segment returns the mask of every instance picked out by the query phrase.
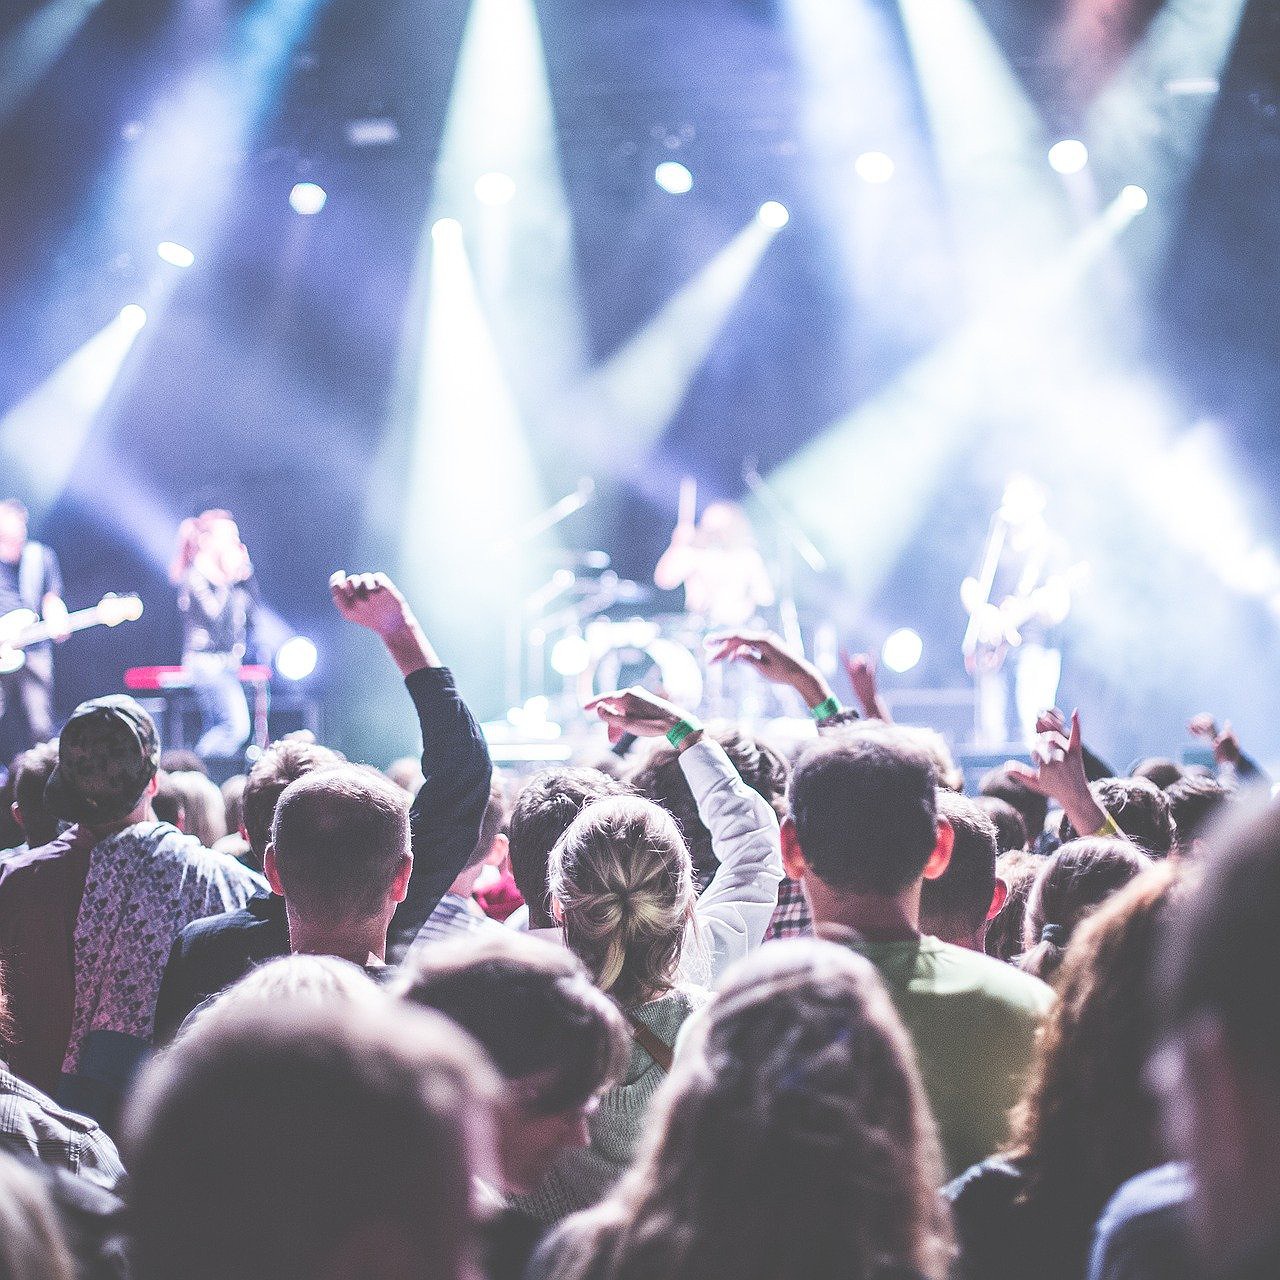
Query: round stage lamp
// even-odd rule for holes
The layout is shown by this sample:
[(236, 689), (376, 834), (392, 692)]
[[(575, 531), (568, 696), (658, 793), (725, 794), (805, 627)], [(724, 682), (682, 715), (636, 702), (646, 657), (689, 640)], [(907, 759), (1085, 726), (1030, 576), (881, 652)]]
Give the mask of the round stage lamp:
[(672, 194), (685, 194), (693, 188), (693, 177), (687, 166), (675, 161), (665, 161), (656, 166), (654, 177), (656, 184), (663, 190)]
[(276, 671), (284, 679), (295, 682), (304, 680), (314, 672), (318, 659), (317, 648), (311, 640), (303, 636), (295, 636), (285, 642), (276, 653), (275, 662)]
[(1140, 213), (1148, 207), (1149, 197), (1145, 189), (1137, 185), (1131, 184), (1125, 186), (1120, 192), (1119, 197), (1122, 207), (1135, 214)]
[(187, 268), (193, 265), (195, 261), (195, 254), (188, 248), (175, 242), (163, 241), (157, 247), (157, 254), (165, 262), (180, 268)]
[(582, 674), (590, 664), (591, 652), (589, 644), (583, 637), (575, 635), (566, 635), (556, 642), (551, 651), (550, 662), (553, 669), (558, 674), (565, 677), (573, 677)]
[(1060, 174), (1069, 175), (1081, 172), (1089, 162), (1088, 150), (1084, 143), (1075, 139), (1064, 139), (1053, 145), (1048, 152), (1048, 160), (1052, 169)]
[(143, 307), (134, 303), (124, 305), (120, 312), (118, 318), (126, 327), (141, 331), (147, 322), (147, 314)]
[(474, 194), (479, 202), (486, 205), (497, 206), (508, 204), (514, 199), (517, 191), (516, 183), (508, 174), (494, 171), (481, 175), (474, 184)]
[(321, 212), (327, 201), (327, 192), (318, 184), (311, 182), (299, 182), (290, 190), (289, 203), (295, 212), (303, 216), (313, 216)]
[(907, 672), (916, 666), (922, 657), (923, 645), (921, 638), (915, 631), (909, 628), (901, 628), (889, 635), (885, 641), (882, 650), (882, 661), (887, 668), (899, 674)]
[(855, 161), (855, 172), (862, 181), (874, 185), (881, 185), (891, 181), (896, 170), (895, 164), (891, 157), (882, 151), (869, 151), (859, 155)]
[(770, 200), (760, 206), (757, 216), (761, 224), (772, 229), (779, 229), (787, 225), (789, 218), (789, 212), (785, 206), (779, 202)]

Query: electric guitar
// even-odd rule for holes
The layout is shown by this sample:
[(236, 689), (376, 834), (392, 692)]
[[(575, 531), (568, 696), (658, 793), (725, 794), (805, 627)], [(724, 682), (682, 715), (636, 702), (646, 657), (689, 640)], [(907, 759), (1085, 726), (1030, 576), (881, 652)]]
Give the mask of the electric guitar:
[[(0, 617), (0, 676), (20, 670), (26, 663), (25, 650), (31, 646), (52, 639), (56, 630), (50, 623), (42, 621), (32, 610), (16, 609)], [(76, 632), (100, 625), (114, 627), (124, 622), (137, 620), (143, 613), (143, 603), (137, 594), (119, 595), (109, 593), (103, 597), (97, 606), (70, 613), (56, 631)]]

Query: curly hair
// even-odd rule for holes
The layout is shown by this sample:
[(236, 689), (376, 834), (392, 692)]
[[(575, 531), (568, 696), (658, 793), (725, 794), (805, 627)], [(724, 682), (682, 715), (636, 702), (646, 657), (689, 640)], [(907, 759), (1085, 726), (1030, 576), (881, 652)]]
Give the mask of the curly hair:
[(567, 945), (583, 960), (597, 985), (625, 1008), (656, 998), (674, 987), (687, 926), (693, 915), (695, 897), (690, 856), (672, 817), (658, 805), (639, 797), (619, 796), (591, 803), (572, 823), (552, 850), (548, 872), (551, 899), (561, 910)]
[(1155, 1102), (1143, 1085), (1143, 1068), (1155, 1041), (1157, 1013), (1148, 986), (1167, 917), (1186, 891), (1185, 875), (1179, 867), (1162, 862), (1119, 891), (1081, 926), (1068, 950), (1058, 985), (1060, 997), (1048, 1018), (1026, 1094), (1013, 1114), (1013, 1134), (1008, 1153), (1025, 1174), (1021, 1203), (1055, 1224), (1054, 1237), (1066, 1247), (1062, 1265), (1052, 1274), (1081, 1275), (1085, 1269), (1092, 1226), (1110, 1196), (1126, 1179), (1164, 1159)]
[(936, 1191), (941, 1171), (936, 1135), (909, 1039), (872, 965), (845, 947), (826, 941), (796, 940), (773, 943), (735, 967), (656, 1103), (650, 1140), (633, 1169), (604, 1204), (580, 1217), (565, 1235), (562, 1278), (601, 1280), (816, 1280), (901, 1273), (936, 1280), (946, 1275), (952, 1251), (948, 1213)]

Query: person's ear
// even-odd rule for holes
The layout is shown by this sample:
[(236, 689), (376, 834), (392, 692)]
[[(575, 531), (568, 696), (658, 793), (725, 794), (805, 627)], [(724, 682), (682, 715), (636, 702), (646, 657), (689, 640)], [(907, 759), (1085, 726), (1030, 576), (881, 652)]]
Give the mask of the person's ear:
[(994, 885), (991, 902), (985, 917), (985, 922), (990, 922), (999, 914), (1008, 899), (1009, 889), (1007, 882), (997, 876)]
[(414, 861), (411, 853), (406, 853), (401, 867), (392, 885), (391, 894), (392, 900), (398, 904), (405, 899), (413, 868)]
[(489, 851), (484, 860), (485, 865), (497, 867), (501, 866), (507, 857), (509, 848), (509, 839), (507, 835), (500, 832), (494, 838)]
[(793, 819), (788, 815), (781, 824), (781, 848), (784, 867), (787, 876), (793, 880), (799, 881), (803, 879), (808, 868), (808, 864), (800, 845), (797, 831)]
[(152, 798), (158, 793), (159, 785), (159, 772), (153, 774), (146, 787), (144, 794), (147, 798)]
[(16, 801), (10, 804), (10, 812), (13, 820), (19, 828), (23, 828), (23, 824), (18, 804)]
[(274, 843), (268, 843), (264, 855), (263, 864), (264, 874), (273, 893), (284, 898), (284, 890), (279, 876)]
[(238, 827), (238, 833), (241, 839), (247, 844), (251, 844), (246, 827), (242, 820)]
[(954, 846), (955, 834), (951, 823), (947, 818), (939, 816), (937, 822), (935, 844), (924, 869), (923, 876), (924, 880), (934, 880), (940, 878), (949, 866)]
[(552, 918), (557, 926), (563, 926), (564, 922), (564, 913), (563, 906), (553, 894), (549, 899), (550, 914)]

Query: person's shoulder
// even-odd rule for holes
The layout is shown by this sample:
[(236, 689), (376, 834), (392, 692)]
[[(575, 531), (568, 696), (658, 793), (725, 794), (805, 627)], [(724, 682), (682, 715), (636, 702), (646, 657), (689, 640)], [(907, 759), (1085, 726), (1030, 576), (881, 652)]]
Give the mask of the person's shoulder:
[(949, 977), (956, 987), (999, 1003), (1015, 1006), (1037, 1016), (1047, 1012), (1055, 998), (1052, 988), (1037, 978), (1002, 960), (934, 938), (924, 938), (921, 950), (928, 950), (934, 970)]
[(944, 1187), (942, 1193), (951, 1203), (1008, 1203), (1020, 1192), (1025, 1180), (1023, 1172), (1015, 1162), (1003, 1156), (994, 1156), (970, 1167)]
[(244, 908), (198, 919), (185, 926), (179, 936), (183, 951), (191, 951), (224, 944), (241, 934), (267, 928), (272, 922), (272, 917), (260, 909), (259, 898), (268, 899), (266, 894), (253, 898)]
[(64, 872), (75, 862), (86, 858), (90, 844), (73, 832), (59, 836), (47, 844), (20, 852), (0, 863), (0, 899), (36, 889), (50, 877), (55, 877)]

